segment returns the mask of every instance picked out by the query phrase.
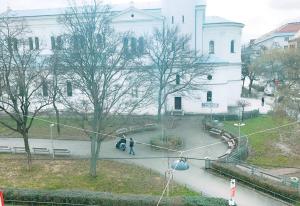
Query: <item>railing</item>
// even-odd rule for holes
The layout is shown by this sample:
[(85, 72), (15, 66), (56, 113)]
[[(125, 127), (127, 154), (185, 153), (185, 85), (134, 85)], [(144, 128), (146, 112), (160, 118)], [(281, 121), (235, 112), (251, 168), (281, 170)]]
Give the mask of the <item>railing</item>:
[(266, 178), (280, 183), (286, 186), (291, 187), (295, 189), (299, 189), (300, 193), (300, 184), (294, 181), (289, 177), (285, 176), (281, 176), (272, 174), (261, 168), (251, 165), (243, 161), (248, 158), (249, 144), (247, 136), (241, 133), (239, 134), (238, 128), (233, 128), (225, 131), (223, 124), (217, 121), (211, 121), (206, 119), (202, 122), (205, 126), (211, 129), (220, 130), (222, 134), (227, 133), (233, 136), (236, 142), (236, 146), (234, 148), (231, 152), (227, 154), (227, 153), (220, 157), (219, 160), (224, 164), (233, 165), (243, 171), (249, 174), (257, 177)]

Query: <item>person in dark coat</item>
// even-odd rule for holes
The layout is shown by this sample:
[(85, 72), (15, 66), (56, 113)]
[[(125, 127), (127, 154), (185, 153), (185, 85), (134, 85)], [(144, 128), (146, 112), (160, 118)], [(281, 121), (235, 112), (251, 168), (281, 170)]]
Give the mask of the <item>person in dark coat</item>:
[(129, 144), (130, 148), (130, 150), (129, 154), (135, 155), (134, 148), (133, 150), (134, 145), (134, 141), (133, 138), (130, 138)]
[(264, 108), (265, 101), (265, 98), (263, 97), (262, 96), (261, 103)]

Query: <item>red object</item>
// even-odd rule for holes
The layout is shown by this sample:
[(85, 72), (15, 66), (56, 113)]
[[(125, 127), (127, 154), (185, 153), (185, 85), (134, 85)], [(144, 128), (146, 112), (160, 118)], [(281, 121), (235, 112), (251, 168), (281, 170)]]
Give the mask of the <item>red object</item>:
[(4, 206), (4, 203), (3, 192), (0, 192), (0, 206)]
[(232, 187), (234, 188), (231, 188), (231, 196), (232, 198), (235, 197), (236, 191), (236, 187)]

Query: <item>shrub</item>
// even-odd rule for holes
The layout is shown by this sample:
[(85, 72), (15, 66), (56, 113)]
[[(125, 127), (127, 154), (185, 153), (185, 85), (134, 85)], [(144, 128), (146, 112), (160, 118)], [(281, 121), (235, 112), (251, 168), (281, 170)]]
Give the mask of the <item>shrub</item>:
[[(19, 205), (29, 205), (33, 206), (42, 205), (60, 205), (87, 206), (91, 205), (120, 206), (153, 206), (157, 204), (159, 197), (155, 196), (148, 196), (126, 195), (117, 195), (109, 193), (94, 192), (82, 191), (62, 191), (64, 190), (56, 191), (36, 190), (22, 189), (5, 189), (4, 192), (5, 203), (16, 203)], [(163, 199), (160, 205), (165, 206), (170, 206), (168, 205), (177, 206), (226, 206), (226, 200), (214, 198), (209, 198), (200, 196), (198, 197), (183, 197), (167, 198)]]
[(150, 144), (153, 145), (160, 147), (163, 147), (171, 149), (179, 149), (183, 147), (184, 146), (184, 142), (182, 138), (175, 136), (169, 136), (171, 135), (167, 136), (163, 139), (160, 137), (155, 137), (150, 140)]
[(228, 177), (237, 179), (238, 181), (250, 186), (251, 187), (258, 190), (269, 194), (285, 201), (293, 203), (300, 200), (300, 197), (297, 190), (284, 186), (277, 182), (264, 178), (259, 178), (251, 175), (236, 168), (234, 168), (218, 163), (212, 163), (212, 171)]
[(184, 197), (185, 206), (195, 206), (193, 205), (202, 206), (228, 206), (228, 202), (226, 200), (222, 199), (214, 198), (215, 199), (210, 198), (206, 198), (190, 197)]

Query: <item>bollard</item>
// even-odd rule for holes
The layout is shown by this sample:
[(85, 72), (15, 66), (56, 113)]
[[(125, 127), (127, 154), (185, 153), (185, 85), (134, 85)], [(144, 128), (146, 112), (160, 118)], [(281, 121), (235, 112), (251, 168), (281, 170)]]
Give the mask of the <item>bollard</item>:
[(209, 157), (206, 157), (205, 160), (205, 169), (211, 169), (211, 161)]

